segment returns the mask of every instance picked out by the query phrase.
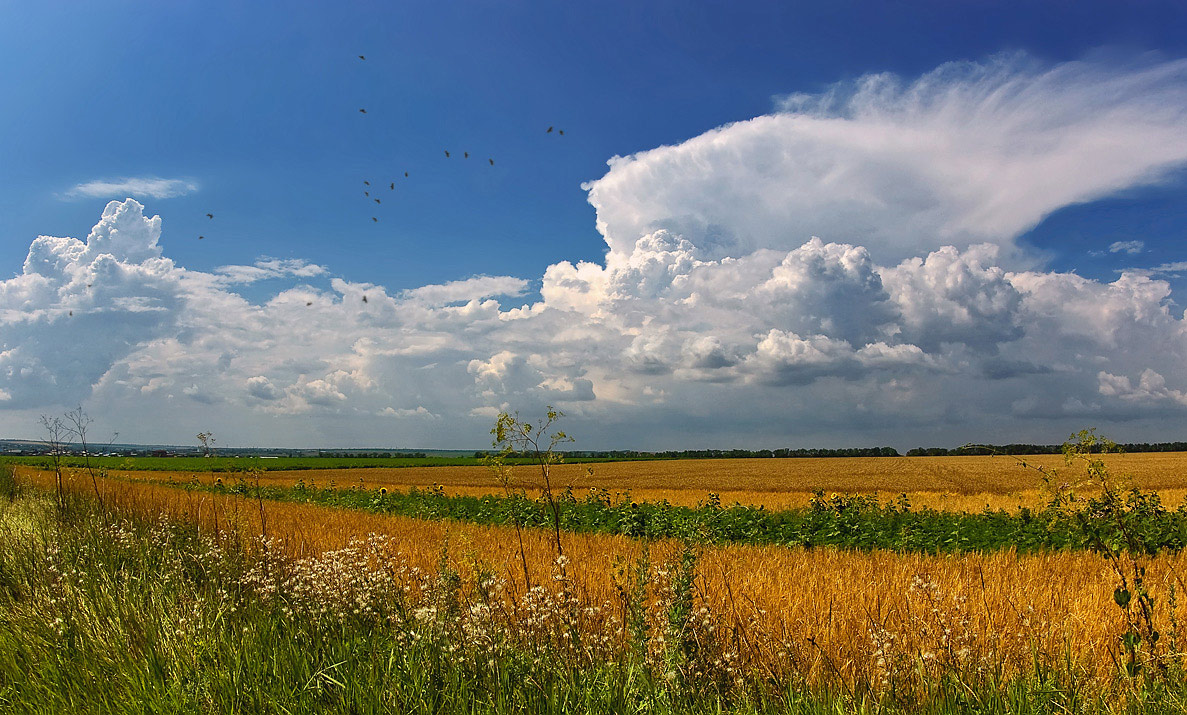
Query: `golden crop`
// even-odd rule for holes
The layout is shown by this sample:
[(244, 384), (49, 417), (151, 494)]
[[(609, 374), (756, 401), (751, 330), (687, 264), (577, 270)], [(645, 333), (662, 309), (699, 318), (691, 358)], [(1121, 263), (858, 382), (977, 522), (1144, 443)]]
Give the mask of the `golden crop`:
[[(579, 497), (592, 487), (646, 501), (668, 500), (672, 504), (691, 506), (705, 500), (710, 492), (718, 494), (724, 504), (740, 503), (776, 509), (805, 505), (814, 491), (876, 495), (885, 499), (907, 493), (916, 505), (950, 510), (979, 511), (987, 507), (1012, 510), (1022, 506), (1034, 506), (1043, 500), (1042, 477), (1035, 467), (1070, 473), (1061, 455), (1037, 455), (1019, 461), (1006, 456), (677, 460), (554, 465), (552, 483), (560, 487), (572, 486)], [(476, 466), (270, 471), (259, 474), (261, 484), (290, 485), (302, 480), (308, 485), (400, 489), (443, 486), (447, 493), (476, 496), (502, 492), (502, 485), (488, 468)], [(1187, 453), (1137, 453), (1107, 455), (1107, 462), (1115, 475), (1131, 475), (1136, 486), (1159, 491), (1166, 503), (1177, 504), (1187, 498)], [(171, 472), (118, 472), (123, 477), (164, 482), (235, 480), (234, 474)], [(513, 471), (513, 482), (535, 495), (532, 486), (538, 482), (538, 470), (521, 465)]]
[[(997, 667), (1005, 677), (1034, 667), (1036, 660), (1049, 664), (1070, 663), (1081, 675), (1107, 682), (1117, 671), (1124, 617), (1112, 600), (1116, 579), (1103, 557), (1082, 551), (1019, 556), (1011, 551), (954, 556), (730, 545), (699, 547), (695, 585), (696, 621), (702, 635), (719, 640), (741, 668), (785, 676), (893, 685), (901, 679), (958, 667), (967, 672)], [(198, 523), (202, 529), (251, 536), (265, 531), (295, 556), (314, 556), (372, 534), (383, 534), (385, 545), (411, 567), (431, 572), (444, 556), (472, 587), (477, 573), (487, 570), (504, 581), (508, 600), (522, 599), (527, 591), (515, 529), (386, 516), (293, 503), (262, 503), (246, 497), (191, 492), (159, 483), (102, 480), (99, 487), (106, 502)], [(568, 565), (563, 575), (566, 586), (587, 608), (608, 614), (618, 609), (645, 546), (640, 541), (611, 535), (564, 535), (563, 543)], [(1170, 587), (1183, 594), (1182, 573), (1187, 556), (1159, 556), (1148, 561), (1147, 583), (1157, 600), (1155, 618), (1169, 652), (1183, 652), (1183, 636), (1174, 625)], [(661, 588), (671, 578), (683, 546), (671, 541), (650, 544), (651, 623), (663, 622)], [(556, 589), (557, 559), (548, 534), (528, 530), (524, 535), (528, 579)], [(91, 492), (89, 476), (76, 474), (67, 476), (69, 488)], [(44, 487), (52, 487), (52, 474), (26, 472), (26, 477)], [(628, 471), (655, 465), (624, 465)], [(999, 472), (997, 484), (1012, 484)], [(975, 460), (981, 466), (996, 464), (990, 460)]]

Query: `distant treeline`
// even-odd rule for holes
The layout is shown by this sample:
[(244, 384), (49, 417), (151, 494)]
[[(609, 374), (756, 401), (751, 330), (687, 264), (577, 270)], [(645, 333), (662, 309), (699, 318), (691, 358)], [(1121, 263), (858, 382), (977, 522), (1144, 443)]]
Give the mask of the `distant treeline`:
[[(728, 450), (688, 450), (653, 452), (626, 450), (594, 451), (565, 451), (564, 456), (568, 459), (635, 460), (715, 459), (766, 458), (853, 457), (900, 457), (899, 451), (891, 447), (860, 447), (835, 449), (815, 448), (763, 450), (732, 449)], [(478, 451), (473, 455), (480, 459), (487, 456), (488, 452)], [(519, 458), (527, 458), (532, 455), (517, 453), (510, 455)]]
[(333, 452), (331, 451), (321, 451), (315, 456), (342, 459), (352, 458), (361, 459), (406, 458), (423, 459), (427, 457), (426, 452), (376, 452), (354, 451)]
[[(1062, 445), (1009, 444), (1005, 445), (987, 445), (965, 446), (950, 449), (941, 447), (922, 447), (909, 450), (906, 456), (965, 456), (998, 454), (1021, 455), (1061, 454), (1063, 450)], [(1180, 452), (1187, 451), (1187, 442), (1168, 442), (1164, 443), (1135, 443), (1117, 444), (1123, 452)], [(1098, 452), (1099, 446), (1091, 451)]]

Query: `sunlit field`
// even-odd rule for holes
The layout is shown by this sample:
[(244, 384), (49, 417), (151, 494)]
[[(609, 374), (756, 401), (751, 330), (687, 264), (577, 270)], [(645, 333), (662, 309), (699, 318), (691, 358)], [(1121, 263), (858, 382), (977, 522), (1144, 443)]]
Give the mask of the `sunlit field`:
[[(1062, 455), (1031, 455), (1020, 459), (1006, 456), (670, 460), (554, 465), (554, 482), (580, 493), (596, 488), (642, 501), (662, 501), (691, 506), (704, 501), (713, 492), (724, 502), (778, 509), (805, 506), (815, 491), (845, 494), (874, 494), (885, 500), (906, 493), (916, 505), (948, 510), (979, 511), (985, 508), (1014, 510), (1042, 503), (1048, 496), (1039, 467), (1054, 476), (1067, 469)], [(262, 483), (289, 486), (303, 481), (306, 485), (399, 489), (441, 487), (448, 493), (475, 496), (503, 492), (503, 486), (491, 469), (481, 466), (419, 467), (269, 471), (251, 475)], [(1166, 503), (1177, 504), (1187, 497), (1187, 452), (1109, 454), (1106, 461), (1116, 475), (1144, 489), (1158, 490)], [(206, 484), (237, 479), (237, 474), (194, 471), (109, 471), (120, 478), (177, 484), (192, 481)], [(531, 487), (538, 479), (538, 468), (523, 464), (512, 471), (512, 486)]]
[[(298, 622), (379, 624), (402, 639), (436, 638), (434, 647), (483, 658), (553, 658), (565, 668), (586, 668), (630, 660), (660, 680), (647, 688), (705, 694), (739, 703), (755, 693), (779, 693), (790, 687), (850, 703), (889, 708), (994, 701), (1012, 688), (1056, 689), (1060, 705), (1126, 703), (1132, 683), (1121, 675), (1128, 658), (1122, 636), (1136, 630), (1130, 613), (1118, 607), (1118, 577), (1138, 562), (1121, 553), (1119, 570), (1100, 554), (1084, 548), (1022, 555), (1010, 549), (958, 555), (718, 544), (597, 534), (577, 534), (392, 516), (213, 492), (160, 475), (95, 476), (75, 469), (63, 475), (66, 493), (118, 515), (147, 523), (187, 525), (209, 555), (241, 550), (246, 564), (232, 587), (221, 585), (224, 608), (243, 608), (228, 593)], [(1140, 558), (1151, 611), (1144, 626), (1162, 635), (1161, 645), (1138, 650), (1140, 668), (1179, 673), (1183, 645), (1178, 606), (1187, 556), (1177, 553)], [(902, 462), (935, 466), (923, 475), (884, 471), (894, 488), (971, 487), (974, 473), (994, 475), (990, 486), (1002, 492), (1035, 478), (1003, 459), (929, 458)], [(676, 494), (710, 486), (713, 470), (731, 465), (687, 463), (619, 465), (618, 480), (639, 469), (656, 493)], [(738, 464), (772, 491), (738, 491), (746, 495), (794, 495), (816, 486), (809, 477), (854, 460), (778, 464), (780, 472), (756, 460)], [(828, 489), (861, 486), (882, 492), (877, 465), (901, 460), (869, 460), (821, 480)], [(1129, 455), (1124, 463), (1150, 466), (1137, 482), (1170, 484), (1177, 454), (1142, 460)], [(493, 489), (480, 473), (449, 469), (453, 489)], [(50, 472), (22, 470), (21, 480), (46, 496), (56, 488)], [(220, 619), (206, 614), (185, 628), (220, 630)], [(367, 490), (392, 482), (390, 473), (363, 476)], [(89, 578), (82, 567), (72, 567), (67, 583)], [(250, 475), (265, 480), (292, 480), (292, 475)], [(569, 468), (556, 475), (580, 477), (586, 472)], [(8, 523), (9, 535), (31, 526)], [(599, 484), (626, 486), (607, 476)], [(204, 611), (201, 599), (186, 608)]]

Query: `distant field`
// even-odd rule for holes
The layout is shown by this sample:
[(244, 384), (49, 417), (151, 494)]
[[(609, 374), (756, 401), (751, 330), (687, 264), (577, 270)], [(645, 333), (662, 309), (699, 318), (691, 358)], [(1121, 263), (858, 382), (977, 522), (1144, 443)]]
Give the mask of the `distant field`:
[[(987, 507), (1010, 509), (1033, 505), (1044, 498), (1042, 475), (1034, 467), (1043, 467), (1059, 481), (1078, 482), (1079, 473), (1065, 466), (1060, 455), (1027, 456), (1024, 462), (1002, 456), (671, 460), (566, 464), (554, 467), (554, 486), (571, 486), (580, 495), (595, 487), (614, 493), (628, 492), (635, 499), (693, 506), (715, 492), (723, 502), (782, 508), (802, 506), (816, 489), (829, 493), (874, 494), (888, 498), (907, 492), (916, 505), (975, 512)], [(400, 489), (442, 486), (448, 494), (481, 495), (503, 492), (493, 472), (472, 459), (431, 458), (400, 460), (366, 460), (368, 464), (316, 470), (307, 464), (363, 460), (291, 460), (303, 466), (284, 469), (285, 460), (263, 460), (275, 466), (260, 477), (262, 484), (291, 485), (303, 480), (308, 485)], [(1187, 452), (1111, 454), (1105, 457), (1113, 474), (1132, 478), (1134, 485), (1159, 491), (1167, 504), (1178, 505), (1187, 495)], [(235, 479), (235, 461), (230, 459), (221, 473), (211, 473), (208, 459), (159, 458), (161, 471), (150, 471), (137, 462), (135, 470), (121, 469), (119, 463), (107, 467), (114, 476), (152, 481), (179, 482)], [(513, 484), (529, 490), (537, 483), (538, 470), (523, 464), (512, 471)], [(257, 465), (258, 461), (244, 460), (241, 469)], [(196, 468), (178, 468), (192, 461)]]
[[(209, 457), (152, 457), (148, 456), (120, 457), (91, 457), (91, 466), (110, 470), (166, 472), (208, 472), (223, 473), (249, 470), (280, 471), (327, 470), (424, 467), (429, 468), (452, 466), (482, 467), (482, 460), (472, 457), (399, 457), (385, 458), (363, 457)], [(28, 466), (52, 467), (50, 458), (44, 456), (0, 457), (0, 463), (10, 463)], [(81, 469), (85, 465), (82, 457), (63, 458), (63, 465)], [(606, 458), (580, 458), (581, 463), (593, 463), (610, 461)]]

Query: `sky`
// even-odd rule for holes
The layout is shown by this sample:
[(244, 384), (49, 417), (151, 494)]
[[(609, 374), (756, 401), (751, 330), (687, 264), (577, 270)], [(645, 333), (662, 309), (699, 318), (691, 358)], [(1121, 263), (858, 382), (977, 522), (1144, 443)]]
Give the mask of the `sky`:
[(100, 437), (117, 432), (121, 442), (184, 443), (209, 430), (226, 446), (483, 448), (500, 410), (532, 416), (554, 404), (580, 449), (958, 445), (967, 442), (1057, 442), (1088, 426), (1120, 441), (1182, 440), (1187, 422), (1187, 255), (1187, 7), (1172, 2), (704, 2), (456, 2), (216, 2), (0, 3), (0, 403), (0, 437), (38, 438), (38, 419), (82, 404)]

